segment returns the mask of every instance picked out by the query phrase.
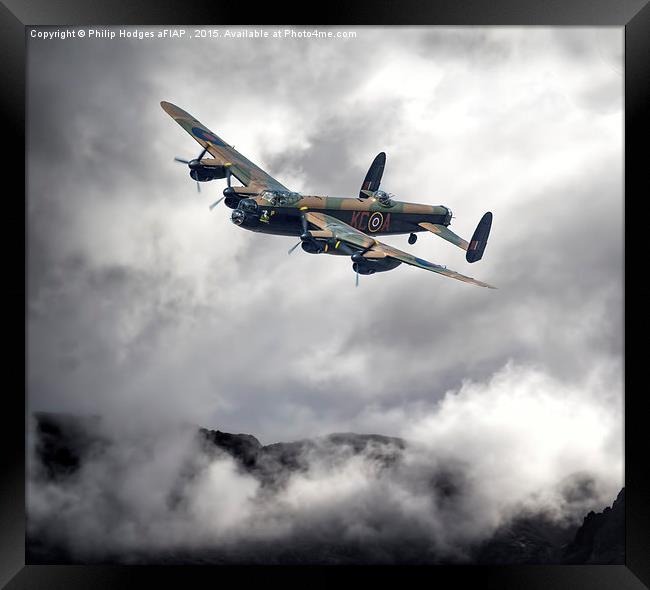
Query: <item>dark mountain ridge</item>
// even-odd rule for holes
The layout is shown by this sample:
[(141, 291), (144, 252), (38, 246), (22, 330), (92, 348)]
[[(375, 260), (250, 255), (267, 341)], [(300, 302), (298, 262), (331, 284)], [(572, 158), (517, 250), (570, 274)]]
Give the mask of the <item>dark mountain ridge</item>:
[[(488, 564), (538, 564), (561, 563), (624, 564), (624, 488), (611, 506), (599, 513), (589, 512), (579, 526), (554, 522), (543, 514), (521, 514), (499, 528), (490, 539), (468, 550), (472, 562)], [(291, 442), (262, 445), (254, 436), (247, 434), (233, 434), (199, 427), (196, 434), (199, 447), (207, 458), (225, 454), (232, 457), (243, 471), (254, 476), (265, 487), (271, 490), (284, 485), (294, 472), (307, 471), (314, 456), (333, 465), (350, 457), (362, 453), (381, 469), (389, 468), (399, 462), (408, 444), (402, 439), (373, 434), (337, 433), (322, 437)], [(99, 456), (113, 443), (101, 433), (100, 417), (83, 417), (59, 414), (35, 413), (34, 456), (39, 468), (40, 481), (60, 482), (72, 479), (87, 458)], [(433, 563), (439, 562), (415, 542), (368, 547), (347, 545), (335, 548), (325, 541), (302, 540), (298, 550), (294, 549), (256, 556), (259, 563)], [(27, 546), (29, 563), (75, 563), (75, 558), (44, 538), (38, 538), (38, 527), (32, 527)], [(198, 555), (187, 554), (162, 557), (142, 556), (142, 561), (181, 563), (236, 563), (246, 558), (229, 555)], [(455, 474), (437, 473), (431, 484), (443, 500), (458, 493), (459, 481)], [(182, 477), (193, 478), (198, 468), (189, 464)], [(120, 561), (119, 555), (108, 559)]]

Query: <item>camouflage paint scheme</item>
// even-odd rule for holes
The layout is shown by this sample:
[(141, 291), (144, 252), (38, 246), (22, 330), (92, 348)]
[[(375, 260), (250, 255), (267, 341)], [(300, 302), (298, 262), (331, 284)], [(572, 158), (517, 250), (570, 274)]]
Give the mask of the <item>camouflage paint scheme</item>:
[[(419, 258), (382, 243), (372, 237), (377, 235), (412, 234), (425, 231), (433, 233), (467, 251), (470, 243), (448, 229), (452, 216), (451, 210), (446, 207), (396, 201), (377, 198), (381, 191), (361, 190), (359, 197), (349, 198), (299, 194), (291, 191), (245, 157), (184, 110), (168, 102), (162, 101), (162, 108), (210, 154), (213, 158), (199, 158), (201, 168), (207, 170), (219, 170), (213, 178), (223, 178), (226, 170), (244, 185), (225, 189), (226, 205), (233, 209), (232, 220), (236, 225), (255, 232), (300, 237), (304, 251), (315, 253), (324, 253), (352, 256), (354, 270), (361, 274), (371, 274), (393, 269), (402, 262), (466, 282), (494, 289), (491, 285)], [(381, 170), (380, 177), (386, 157), (382, 152)]]

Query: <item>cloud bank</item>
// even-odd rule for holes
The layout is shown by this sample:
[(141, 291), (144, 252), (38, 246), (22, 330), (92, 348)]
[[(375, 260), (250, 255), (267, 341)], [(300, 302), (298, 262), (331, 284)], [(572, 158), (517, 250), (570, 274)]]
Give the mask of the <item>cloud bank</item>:
[(45, 478), (39, 461), (33, 459), (28, 490), (29, 537), (58, 547), (68, 560), (138, 562), (163, 561), (235, 563), (313, 562), (431, 563), (472, 561), (477, 547), (521, 514), (533, 514), (561, 524), (578, 523), (589, 510), (602, 509), (616, 495), (622, 475), (622, 407), (612, 413), (611, 392), (617, 372), (613, 366), (591, 375), (588, 390), (597, 395), (598, 403), (586, 404), (584, 388), (562, 386), (538, 370), (507, 365), (486, 384), (466, 382), (459, 391), (448, 391), (435, 412), (410, 415), (405, 446), (396, 442), (368, 444), (358, 453), (349, 445), (321, 438), (297, 453), (298, 469), (288, 470), (283, 461), (263, 463), (264, 477), (245, 469), (227, 453), (206, 454), (193, 428), (176, 426), (136, 429), (106, 421), (99, 431), (108, 444), (90, 454), (73, 477), (55, 480)]

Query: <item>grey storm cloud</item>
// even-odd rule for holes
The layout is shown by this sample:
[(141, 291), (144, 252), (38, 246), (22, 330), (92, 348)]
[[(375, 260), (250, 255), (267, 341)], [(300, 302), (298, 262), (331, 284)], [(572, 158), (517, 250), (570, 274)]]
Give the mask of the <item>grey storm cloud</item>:
[[(28, 401), (30, 409), (120, 416), (126, 422), (179, 420), (232, 432), (251, 432), (266, 444), (341, 431), (378, 432), (447, 447), (458, 436), (456, 463), (480, 465), (480, 446), (459, 435), (478, 428), (476, 441), (490, 445), (490, 428), (502, 429), (509, 415), (504, 389), (520, 392), (511, 400), (530, 400), (509, 418), (525, 425), (533, 409), (556, 439), (570, 444), (592, 435), (592, 415), (610, 412), (604, 446), (576, 446), (606, 493), (621, 485), (622, 323), (623, 294), (622, 89), (622, 29), (380, 28), (360, 27), (354, 40), (29, 41), (28, 46)], [(451, 206), (455, 231), (468, 238), (484, 210), (494, 211), (493, 230), (484, 260), (470, 268), (457, 248), (426, 234), (410, 247), (400, 235), (386, 242), (499, 286), (491, 292), (409, 268), (362, 279), (356, 290), (349, 260), (286, 253), (294, 240), (240, 231), (229, 222), (225, 206), (207, 211), (224, 186), (205, 182), (201, 194), (173, 156), (195, 156), (200, 148), (159, 107), (161, 99), (183, 107), (292, 190), (342, 196), (354, 196), (374, 155), (383, 149), (389, 154), (382, 187), (403, 199)], [(524, 473), (508, 506), (523, 503), (538, 488), (550, 489), (579, 469), (579, 461), (554, 462), (556, 447), (539, 446), (544, 478)], [(524, 429), (514, 428), (505, 444), (494, 448), (506, 456), (513, 442), (535, 453)], [(436, 426), (446, 413), (467, 419), (465, 428)], [(575, 422), (554, 419), (563, 402), (576, 408)], [(501, 418), (485, 424), (474, 405)], [(496, 482), (493, 496), (474, 499), (499, 505)]]
[[(330, 45), (299, 42), (253, 43), (85, 42), (30, 44), (29, 205), (31, 402), (54, 410), (65, 397), (71, 410), (78, 403), (98, 406), (141, 381), (141, 395), (176, 404), (173, 386), (201, 390), (216, 406), (196, 404), (207, 421), (221, 423), (223, 409), (237, 416), (240, 430), (262, 427), (257, 409), (284, 403), (290, 411), (340, 415), (323, 428), (335, 428), (339, 418), (356, 414), (371, 400), (399, 404), (409, 395), (434, 401), (463, 378), (486, 377), (510, 359), (548, 364), (552, 373), (581, 376), (592, 353), (620, 356), (622, 227), (620, 130), (605, 124), (612, 116), (562, 103), (569, 74), (592, 68), (595, 90), (608, 83), (606, 94), (621, 90), (620, 79), (602, 64), (603, 46), (620, 56), (620, 34), (614, 30), (523, 33), (519, 31), (449, 29), (384, 32), (362, 28), (359, 39)], [(284, 255), (287, 239), (237, 233), (220, 210), (209, 216), (182, 168), (171, 162), (172, 154), (191, 155), (196, 148), (157, 107), (159, 98), (174, 99), (220, 133), (251, 156), (293, 188), (353, 195), (372, 156), (382, 148), (390, 152), (384, 184), (405, 198), (426, 199), (429, 192), (455, 210), (460, 233), (469, 234), (483, 209), (496, 213), (490, 256), (471, 273), (498, 284), (499, 293), (486, 295), (402, 268), (351, 291), (349, 266), (339, 260)], [(462, 270), (462, 254), (423, 236), (414, 251)], [(534, 75), (505, 74), (536, 65), (544, 82), (549, 71), (565, 76), (558, 85), (540, 86)], [(474, 89), (478, 94), (460, 115), (453, 112), (454, 100)], [(500, 56), (484, 78), (482, 58), (492, 50)], [(286, 426), (280, 417), (267, 434), (280, 438)], [(174, 359), (173, 380), (157, 384)], [(277, 119), (286, 124), (275, 137), (265, 129), (278, 126)], [(503, 93), (523, 86), (520, 99)], [(593, 38), (600, 42), (598, 54), (589, 48)], [(95, 380), (96, 396), (83, 392)], [(551, 57), (532, 50), (552, 47)], [(495, 87), (494, 97), (485, 91), (484, 82)], [(245, 367), (260, 362), (254, 376)], [(608, 231), (594, 231), (605, 219)], [(241, 145), (235, 130), (243, 125)]]

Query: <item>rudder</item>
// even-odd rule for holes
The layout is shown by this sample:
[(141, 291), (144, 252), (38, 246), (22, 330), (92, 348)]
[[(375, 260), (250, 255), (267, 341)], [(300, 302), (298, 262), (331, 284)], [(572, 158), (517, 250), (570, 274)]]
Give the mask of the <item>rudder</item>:
[(361, 187), (361, 190), (358, 197), (362, 199), (368, 198), (368, 194), (365, 194), (364, 191), (369, 191), (372, 193), (376, 192), (379, 188), (386, 161), (386, 156), (385, 152), (380, 152), (373, 161), (368, 171)]
[(469, 244), (466, 254), (466, 258), (467, 262), (472, 263), (481, 259), (485, 250), (491, 228), (492, 220), (492, 212), (486, 212), (479, 222)]

